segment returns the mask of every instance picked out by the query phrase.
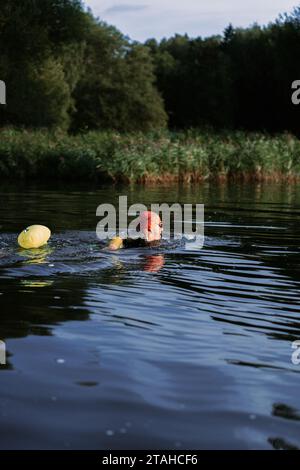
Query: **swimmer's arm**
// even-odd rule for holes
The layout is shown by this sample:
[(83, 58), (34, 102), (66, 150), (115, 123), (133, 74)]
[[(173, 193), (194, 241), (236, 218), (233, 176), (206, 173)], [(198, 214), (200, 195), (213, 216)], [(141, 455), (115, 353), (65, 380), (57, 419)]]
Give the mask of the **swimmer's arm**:
[(124, 247), (123, 240), (121, 237), (114, 237), (109, 243), (107, 247), (107, 249), (111, 251), (115, 251)]

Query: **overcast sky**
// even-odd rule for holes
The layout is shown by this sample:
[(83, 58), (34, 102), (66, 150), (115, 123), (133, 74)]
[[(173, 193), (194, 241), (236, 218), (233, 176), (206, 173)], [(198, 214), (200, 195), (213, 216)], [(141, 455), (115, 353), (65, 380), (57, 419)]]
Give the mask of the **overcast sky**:
[(109, 23), (114, 25), (125, 34), (136, 40), (142, 41), (153, 36), (158, 39), (171, 36), (177, 33), (183, 34), (187, 32), (190, 37), (205, 36), (222, 33), (225, 27), (231, 22), (235, 26), (248, 26), (253, 23), (266, 24), (276, 18), (280, 13), (292, 10), (299, 0), (138, 0), (85, 0), (85, 4), (91, 8), (94, 14)]

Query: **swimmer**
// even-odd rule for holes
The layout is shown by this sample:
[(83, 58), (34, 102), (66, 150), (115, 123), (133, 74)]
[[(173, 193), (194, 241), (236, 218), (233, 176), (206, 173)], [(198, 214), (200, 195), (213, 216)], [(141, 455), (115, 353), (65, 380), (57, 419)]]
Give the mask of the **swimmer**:
[(150, 211), (145, 211), (140, 214), (139, 219), (141, 237), (136, 239), (129, 239), (131, 238), (123, 239), (120, 237), (114, 237), (109, 243), (107, 250), (115, 251), (121, 248), (149, 247), (159, 246), (161, 242), (162, 232), (163, 231), (161, 219), (160, 219), (159, 215), (154, 212)]
[[(162, 235), (162, 223), (159, 215), (151, 211), (143, 211), (138, 218), (138, 223), (140, 226), (140, 237), (135, 239), (129, 238), (114, 237), (109, 243), (107, 249), (113, 251), (123, 248), (148, 247), (160, 246)], [(40, 225), (32, 225), (23, 230), (18, 237), (18, 243), (21, 248), (26, 249), (35, 249), (46, 245), (51, 235), (51, 231), (47, 227)]]

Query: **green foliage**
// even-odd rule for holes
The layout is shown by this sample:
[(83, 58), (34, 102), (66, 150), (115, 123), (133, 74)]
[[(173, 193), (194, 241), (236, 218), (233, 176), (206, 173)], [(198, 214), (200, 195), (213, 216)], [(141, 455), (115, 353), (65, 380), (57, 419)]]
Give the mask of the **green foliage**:
[(146, 130), (154, 128), (164, 127), (167, 120), (162, 101), (154, 85), (154, 79), (153, 66), (148, 49), (141, 45), (129, 43), (116, 29), (105, 24), (96, 22), (91, 18), (91, 22), (85, 55), (85, 71), (75, 90), (75, 97), (77, 112), (74, 116), (72, 129), (76, 131), (80, 130), (101, 129), (113, 129), (121, 131)]
[(86, 26), (86, 20), (81, 2), (78, 0), (15, 0), (1, 0), (0, 19), (0, 35), (1, 39), (0, 44), (1, 55), (6, 54), (12, 63), (32, 61), (46, 58), (55, 51), (59, 51), (61, 47), (67, 44), (84, 41)]
[(77, 0), (18, 0), (14, 1), (2, 0), (0, 15), (0, 77), (8, 84), (8, 93), (7, 106), (0, 108), (0, 118), (3, 124), (40, 128), (68, 128), (72, 121), (72, 131), (91, 129), (144, 130), (165, 126), (166, 116), (161, 99), (154, 85), (153, 65), (148, 49), (144, 46), (132, 43), (114, 28), (98, 21), (83, 9), (81, 2)]
[(100, 21), (87, 11), (79, 0), (2, 0), (0, 12), (0, 79), (7, 83), (7, 105), (0, 107), (0, 124), (29, 128), (68, 129), (74, 133), (95, 130), (112, 130), (120, 132), (151, 131), (164, 128), (168, 122), (171, 129), (212, 128), (216, 130), (235, 129), (277, 133), (286, 130), (300, 136), (300, 107), (291, 103), (291, 83), (300, 78), (300, 6), (264, 28), (256, 24), (246, 29), (227, 27), (222, 35), (204, 39), (178, 35), (158, 42), (152, 38), (143, 45), (130, 41), (115, 28)]
[(294, 106), (291, 102), (291, 83), (300, 77), (300, 6), (289, 15), (282, 15), (276, 22), (260, 28), (256, 23), (248, 29), (234, 28), (230, 25), (225, 29), (223, 37), (212, 37), (204, 40), (200, 38), (192, 39), (177, 35), (169, 39), (164, 39), (158, 44), (154, 39), (146, 42), (151, 51), (154, 60), (157, 79), (157, 86), (163, 97), (172, 128), (187, 128), (208, 125), (218, 129), (230, 128), (276, 132), (287, 130), (300, 135), (300, 106)]
[(84, 36), (86, 28), (86, 20), (79, 0), (17, 0), (13, 2), (6, 0), (2, 0), (0, 14), (0, 75), (7, 85), (7, 105), (0, 108), (0, 118), (3, 124), (21, 125), (35, 127), (56, 127), (67, 128), (70, 120), (70, 115), (74, 108), (72, 93), (80, 76), (83, 57)]
[(231, 100), (232, 90), (231, 78), (229, 71), (229, 62), (221, 46), (221, 38), (215, 37), (203, 40), (200, 38), (190, 39), (186, 36), (177, 35), (167, 40), (163, 39), (159, 45), (152, 40), (145, 42), (152, 52), (156, 67), (157, 85), (165, 101), (165, 105), (170, 119), (170, 127), (181, 128), (197, 127), (209, 124), (216, 127), (230, 127), (232, 116)]
[(34, 68), (30, 63), (20, 73), (22, 80), (15, 78), (10, 81), (10, 89), (8, 111), (12, 122), (19, 124), (36, 127), (53, 127), (58, 126), (63, 128), (67, 128), (69, 118), (68, 111), (71, 105), (71, 96), (69, 86), (65, 80), (63, 68), (61, 63), (53, 58), (49, 58)]
[(289, 134), (285, 134), (272, 137), (264, 134), (249, 134), (242, 132), (222, 133), (202, 132), (195, 130), (177, 133), (163, 132), (120, 134), (116, 132), (91, 132), (80, 135), (72, 136), (66, 134), (41, 131), (23, 131), (11, 129), (3, 129), (0, 134), (0, 178), (34, 178), (73, 180), (81, 181), (95, 179), (102, 180), (135, 182), (139, 181), (172, 179), (194, 181), (202, 179), (218, 177), (249, 177), (258, 179), (271, 178), (300, 178), (300, 141)]

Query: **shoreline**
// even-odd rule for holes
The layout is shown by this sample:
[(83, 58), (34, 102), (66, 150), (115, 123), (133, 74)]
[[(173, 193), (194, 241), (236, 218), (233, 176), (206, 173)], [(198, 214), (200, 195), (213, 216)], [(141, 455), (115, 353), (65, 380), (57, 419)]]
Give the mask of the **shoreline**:
[(284, 181), (291, 183), (300, 181), (300, 140), (291, 134), (272, 135), (237, 131), (217, 133), (197, 130), (175, 132), (165, 131), (148, 133), (122, 134), (115, 132), (89, 132), (84, 134), (70, 135), (61, 132), (20, 130), (5, 128), (0, 130), (0, 180), (17, 181), (25, 180), (72, 181), (93, 181), (114, 184), (146, 184), (197, 183), (205, 181), (270, 182)]

